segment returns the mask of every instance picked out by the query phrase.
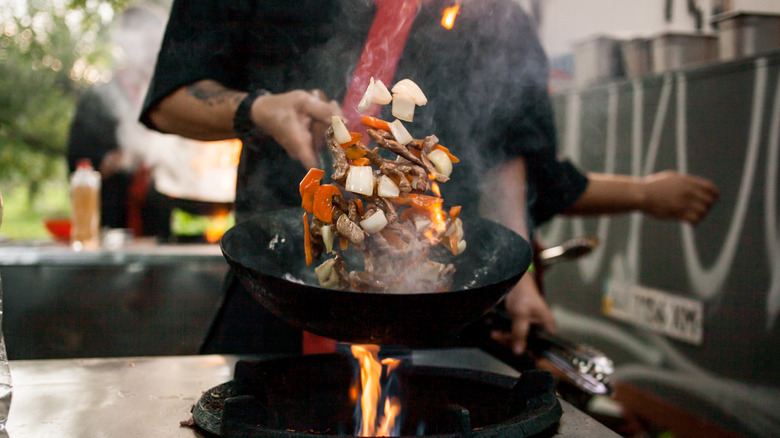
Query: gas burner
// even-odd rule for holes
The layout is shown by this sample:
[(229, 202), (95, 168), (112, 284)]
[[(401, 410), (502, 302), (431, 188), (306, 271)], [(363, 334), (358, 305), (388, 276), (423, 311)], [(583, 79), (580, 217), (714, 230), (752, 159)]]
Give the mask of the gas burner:
[[(198, 427), (217, 435), (227, 437), (285, 437), (354, 436), (356, 428), (354, 416), (355, 400), (350, 398), (350, 388), (355, 377), (355, 359), (342, 354), (336, 353), (256, 361), (239, 361), (236, 365), (233, 380), (208, 390), (193, 407), (193, 418)], [(523, 372), (519, 378), (482, 371), (413, 365), (406, 362), (396, 371), (402, 393), (403, 413), (400, 436), (473, 437), (529, 437), (546, 432), (554, 433), (563, 410), (554, 392), (552, 376), (546, 371), (532, 370)]]

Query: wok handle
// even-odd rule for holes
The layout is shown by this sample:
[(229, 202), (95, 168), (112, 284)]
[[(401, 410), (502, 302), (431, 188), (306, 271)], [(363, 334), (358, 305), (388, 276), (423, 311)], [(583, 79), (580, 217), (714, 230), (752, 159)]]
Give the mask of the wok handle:
[(531, 327), (527, 341), (526, 353), (517, 356), (509, 347), (490, 338), (490, 332), (496, 330), (509, 331), (511, 327), (511, 318), (505, 311), (492, 310), (481, 321), (478, 329), (470, 335), (480, 349), (520, 372), (539, 367), (546, 368), (555, 375), (565, 380), (588, 395), (605, 395), (611, 393), (610, 377), (614, 370), (613, 362), (605, 355), (596, 349), (586, 345), (573, 342), (561, 336), (552, 334), (535, 325)]

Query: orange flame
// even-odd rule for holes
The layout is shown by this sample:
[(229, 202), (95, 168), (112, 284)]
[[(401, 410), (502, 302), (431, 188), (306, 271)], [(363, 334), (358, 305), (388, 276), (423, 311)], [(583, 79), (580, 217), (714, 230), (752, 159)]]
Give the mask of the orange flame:
[(438, 184), (434, 182), (435, 183), (432, 183), (431, 189), (433, 192), (437, 197), (441, 197), (441, 193), (440, 188)]
[(387, 366), (388, 375), (397, 368), (401, 361), (396, 359), (385, 359), (380, 362), (378, 357), (379, 345), (351, 345), (352, 355), (359, 361), (362, 392), (360, 397), (361, 419), (358, 436), (370, 437), (383, 436), (391, 436), (395, 427), (396, 421), (401, 411), (401, 407), (399, 399), (395, 397), (386, 397), (383, 410), (384, 416), (377, 415), (382, 394), (381, 381), (383, 364)]
[(205, 238), (207, 242), (211, 243), (215, 243), (219, 241), (226, 230), (228, 224), (229, 212), (226, 211), (218, 213), (212, 218), (208, 227), (205, 231)]
[(443, 13), (441, 23), (443, 27), (447, 29), (451, 29), (454, 25), (455, 19), (459, 11), (460, 5), (459, 3), (451, 7), (446, 8)]

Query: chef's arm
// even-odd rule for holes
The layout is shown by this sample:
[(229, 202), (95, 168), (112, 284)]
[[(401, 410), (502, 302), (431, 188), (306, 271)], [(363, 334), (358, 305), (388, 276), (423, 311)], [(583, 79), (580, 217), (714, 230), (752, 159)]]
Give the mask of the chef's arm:
[(153, 124), (161, 131), (203, 141), (223, 140), (236, 137), (233, 131), (233, 118), (240, 103), (248, 93), (229, 89), (215, 81), (203, 80), (192, 84), (181, 87), (161, 100), (149, 113), (149, 117)]
[[(248, 93), (230, 89), (212, 80), (203, 80), (180, 88), (160, 101), (149, 113), (149, 118), (156, 127), (162, 131), (204, 141), (222, 140), (236, 137), (233, 127), (234, 117), (239, 106)], [(260, 95), (251, 103), (250, 118), (258, 128), (275, 139), (287, 152), (291, 157), (300, 161), (309, 168), (317, 165), (315, 146), (312, 136), (313, 125), (320, 123), (329, 124), (332, 116), (340, 113), (339, 105), (334, 101), (325, 101), (316, 94), (301, 90), (294, 90), (286, 93)]]
[[(482, 198), (487, 200), (481, 207), (482, 212), (491, 212), (490, 217), (529, 240), (527, 198), (526, 191), (527, 185), (525, 161), (520, 158), (499, 166), (486, 177), (486, 192), (491, 194)], [(527, 272), (505, 298), (505, 307), (512, 319), (511, 332), (495, 332), (491, 334), (493, 339), (508, 345), (519, 355), (525, 348), (530, 324), (538, 324), (550, 332), (555, 332), (555, 323), (553, 315), (542, 297), (533, 275)]]
[(588, 173), (588, 184), (584, 193), (572, 206), (563, 212), (567, 215), (590, 215), (615, 214), (638, 211), (660, 219), (683, 220), (693, 224), (697, 223), (704, 218), (719, 195), (718, 189), (713, 182), (700, 177), (680, 174), (674, 171), (663, 171), (644, 177), (592, 173)]

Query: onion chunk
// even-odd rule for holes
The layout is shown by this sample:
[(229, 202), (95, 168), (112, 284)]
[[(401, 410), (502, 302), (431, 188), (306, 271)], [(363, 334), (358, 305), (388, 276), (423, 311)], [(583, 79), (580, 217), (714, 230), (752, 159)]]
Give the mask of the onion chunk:
[(374, 192), (375, 178), (371, 166), (351, 166), (350, 165), (345, 184), (345, 189), (351, 192), (361, 194), (367, 196), (372, 196)]
[(450, 159), (447, 154), (437, 148), (432, 151), (427, 155), (429, 159), (433, 164), (437, 172), (447, 177), (451, 176), (452, 170), (452, 163)]
[(382, 230), (388, 223), (387, 219), (383, 211), (378, 209), (372, 214), (366, 218), (360, 221), (360, 225), (363, 230), (369, 234), (373, 234), (378, 232)]
[(400, 120), (395, 120), (389, 124), (391, 132), (398, 143), (405, 145), (413, 141), (413, 137), (411, 135)]
[(332, 118), (332, 124), (334, 135), (335, 140), (339, 143), (345, 143), (350, 142), (352, 138), (350, 133), (348, 129), (345, 124), (344, 120), (338, 115), (334, 115)]

